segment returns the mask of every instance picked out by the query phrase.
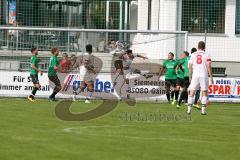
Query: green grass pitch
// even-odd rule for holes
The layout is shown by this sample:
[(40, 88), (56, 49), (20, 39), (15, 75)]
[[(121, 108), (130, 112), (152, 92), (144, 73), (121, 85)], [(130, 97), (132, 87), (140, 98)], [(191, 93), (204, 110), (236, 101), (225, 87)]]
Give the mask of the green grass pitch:
[[(184, 106), (178, 110), (173, 106), (168, 104), (152, 103), (138, 103), (136, 107), (128, 107), (125, 103), (121, 102), (115, 110), (105, 116), (86, 122), (67, 122), (59, 119), (55, 116), (54, 109), (57, 102), (50, 102), (42, 100), (32, 103), (26, 100), (6, 99), (0, 99), (0, 160), (74, 160), (78, 159), (83, 160), (184, 160), (240, 160), (240, 104), (213, 104), (207, 109), (208, 115), (203, 117), (198, 110), (194, 109), (191, 117), (185, 117), (186, 107)], [(71, 110), (74, 112), (83, 112), (91, 109), (97, 106), (100, 102), (97, 101), (92, 104), (85, 104), (82, 102), (74, 102)], [(177, 115), (181, 118), (172, 118)], [(155, 118), (150, 117), (156, 113)]]

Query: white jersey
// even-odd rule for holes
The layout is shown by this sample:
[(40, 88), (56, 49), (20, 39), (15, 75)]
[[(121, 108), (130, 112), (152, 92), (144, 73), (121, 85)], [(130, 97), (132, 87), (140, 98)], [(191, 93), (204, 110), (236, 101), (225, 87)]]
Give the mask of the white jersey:
[(92, 68), (94, 65), (94, 58), (92, 54), (86, 53), (83, 55), (82, 61), (82, 65), (80, 67), (80, 80), (82, 81), (91, 82), (89, 81), (94, 81), (95, 77), (94, 79), (94, 73), (90, 70), (87, 68), (90, 67)]
[(203, 51), (197, 51), (192, 54), (190, 59), (189, 64), (192, 64), (193, 66), (193, 73), (192, 77), (194, 78), (195, 77), (200, 77), (207, 78), (208, 76), (208, 66), (210, 62), (211, 64), (211, 59), (209, 54), (208, 54)]
[(126, 68), (130, 68), (134, 58), (137, 57), (137, 54), (133, 54), (133, 59), (131, 59), (127, 56), (129, 55), (124, 55), (123, 60), (123, 67)]
[(114, 58), (114, 60), (120, 60), (120, 57), (124, 55), (125, 53), (126, 52), (122, 49), (117, 48), (112, 50), (111, 49), (110, 53)]
[(94, 64), (94, 59), (93, 55), (88, 53), (84, 53), (82, 60), (82, 65), (80, 67), (80, 72), (83, 71), (81, 72), (85, 72), (89, 69), (87, 69), (89, 65), (91, 68)]

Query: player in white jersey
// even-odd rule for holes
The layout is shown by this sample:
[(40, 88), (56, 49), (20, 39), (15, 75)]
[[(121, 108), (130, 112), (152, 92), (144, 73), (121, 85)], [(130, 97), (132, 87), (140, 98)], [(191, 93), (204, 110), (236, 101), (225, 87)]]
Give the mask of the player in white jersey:
[[(80, 90), (81, 92), (85, 92), (84, 91), (87, 86), (88, 90), (86, 94), (86, 98), (85, 103), (90, 103), (90, 99), (94, 90), (94, 82), (96, 73), (94, 69), (94, 58), (92, 54), (92, 46), (93, 45), (90, 44), (86, 45), (86, 54), (85, 52), (82, 59), (82, 63), (79, 70), (80, 72), (80, 79), (81, 83)], [(74, 96), (73, 101), (75, 98)]]
[[(120, 90), (120, 94), (122, 93), (121, 91), (123, 86), (125, 85), (123, 84), (127, 84), (127, 88), (129, 88), (129, 79), (131, 79), (131, 75), (135, 73), (138, 74), (139, 74), (145, 77), (145, 78), (149, 78), (153, 76), (150, 75), (147, 75), (142, 73), (140, 70), (131, 68), (132, 63), (134, 59), (134, 58), (138, 57), (143, 59), (145, 59), (143, 60), (148, 59), (148, 58), (138, 54), (133, 54), (132, 50), (128, 49), (130, 50), (127, 50), (125, 55), (121, 58), (123, 58), (123, 73), (124, 81), (121, 86)], [(127, 95), (127, 98), (129, 98), (129, 95)]]
[(124, 55), (126, 54), (125, 50), (122, 48), (124, 48), (123, 44), (122, 44), (119, 42), (111, 41), (109, 45), (110, 45), (110, 52), (109, 52), (113, 57), (113, 61), (115, 69), (115, 76), (116, 76), (114, 80), (113, 79), (114, 86), (115, 86), (117, 82), (116, 82), (120, 75), (123, 75), (123, 60), (122, 60)]
[(211, 60), (210, 55), (205, 52), (205, 42), (201, 41), (198, 44), (198, 51), (192, 54), (189, 63), (189, 74), (190, 84), (189, 88), (190, 92), (188, 99), (188, 109), (187, 113), (190, 114), (191, 114), (194, 98), (195, 91), (199, 89), (199, 87), (201, 88), (202, 96), (201, 102), (202, 104), (202, 108), (201, 113), (202, 115), (206, 115), (206, 108), (208, 96), (209, 77), (210, 75), (210, 80), (213, 85), (212, 71), (211, 66)]

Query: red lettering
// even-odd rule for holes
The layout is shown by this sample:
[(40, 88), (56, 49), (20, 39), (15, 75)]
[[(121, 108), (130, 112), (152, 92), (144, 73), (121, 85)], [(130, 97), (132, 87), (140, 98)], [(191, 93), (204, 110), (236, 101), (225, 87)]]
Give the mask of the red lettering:
[(212, 92), (212, 86), (214, 85), (209, 85), (208, 90), (209, 94), (212, 94), (213, 90)]
[[(213, 94), (224, 95), (230, 95), (231, 93), (231, 87), (228, 85), (209, 85), (208, 90), (209, 94)], [(238, 86), (238, 93), (240, 96), (240, 86)]]
[(225, 86), (225, 94), (230, 95), (230, 91), (231, 87), (229, 86)]
[(238, 86), (238, 95), (240, 95), (240, 86)]
[(222, 85), (219, 87), (219, 91), (218, 94), (221, 95), (219, 94), (224, 94), (224, 87)]
[(219, 87), (216, 85), (214, 85), (213, 90), (213, 94), (217, 94), (215, 93), (217, 92)]

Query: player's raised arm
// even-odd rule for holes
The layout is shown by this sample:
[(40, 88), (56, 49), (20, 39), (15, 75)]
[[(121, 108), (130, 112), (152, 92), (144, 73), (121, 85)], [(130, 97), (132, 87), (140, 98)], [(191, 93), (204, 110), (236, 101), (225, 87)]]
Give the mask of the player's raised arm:
[(141, 58), (145, 60), (149, 58), (138, 54), (137, 53), (137, 57)]
[[(182, 58), (178, 61), (178, 64), (176, 68), (176, 72), (178, 72), (179, 67), (184, 73), (184, 69), (183, 66), (185, 62), (185, 58), (186, 57)], [(185, 50), (185, 52), (186, 52), (186, 51)]]

